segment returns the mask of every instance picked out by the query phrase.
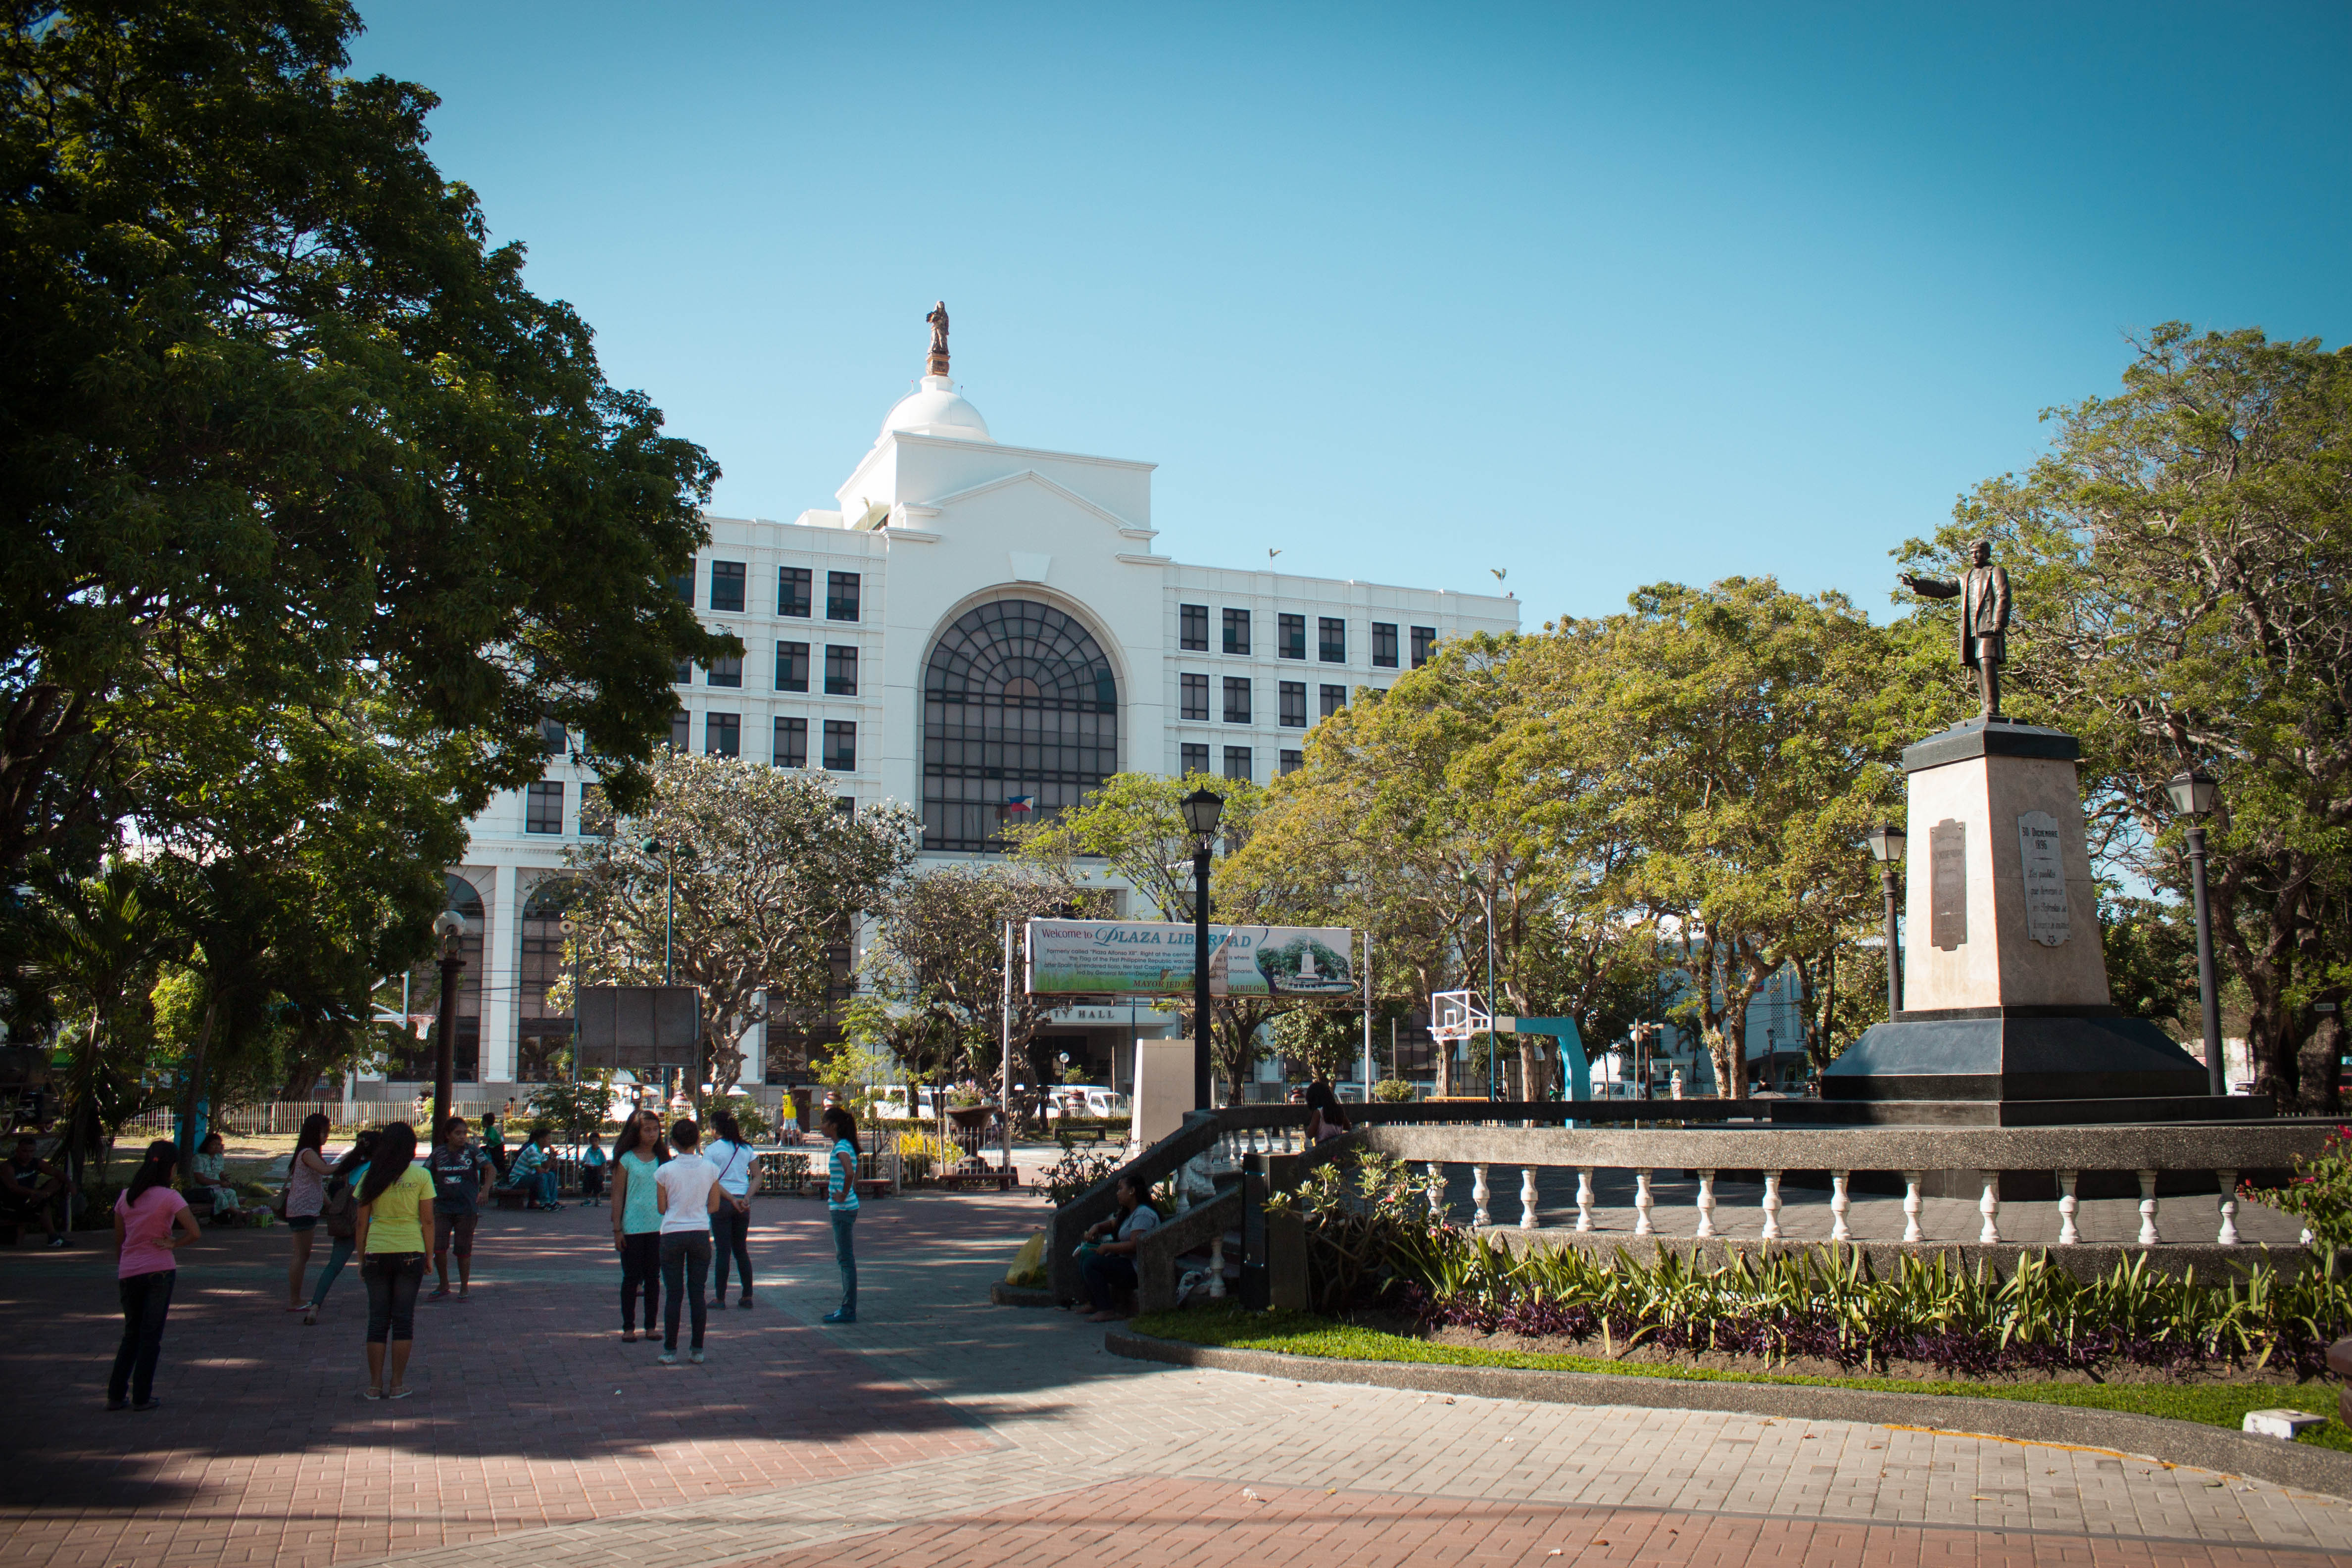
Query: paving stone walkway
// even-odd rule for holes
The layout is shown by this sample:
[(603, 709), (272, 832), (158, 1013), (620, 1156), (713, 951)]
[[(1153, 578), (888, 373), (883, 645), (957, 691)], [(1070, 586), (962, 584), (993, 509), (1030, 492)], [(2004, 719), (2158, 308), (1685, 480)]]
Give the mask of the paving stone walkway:
[(814, 1325), (835, 1291), (821, 1207), (781, 1200), (760, 1209), (761, 1308), (713, 1314), (709, 1364), (666, 1370), (616, 1337), (616, 1272), (597, 1210), (485, 1218), (478, 1300), (420, 1308), (417, 1397), (394, 1406), (358, 1399), (362, 1295), (348, 1274), (315, 1330), (281, 1312), (283, 1233), (238, 1234), (186, 1257), (152, 1415), (99, 1409), (117, 1321), (104, 1249), (0, 1254), (0, 1384), (10, 1394), (12, 1460), (0, 1469), (0, 1563), (51, 1568), (248, 1563), (556, 1568), (722, 1564), (1330, 1562), (1709, 1564), (1787, 1560), (1953, 1564), (2237, 1565), (2352, 1562), (2352, 1504), (2099, 1452), (1865, 1425), (1454, 1398), (1146, 1365), (1111, 1357), (1075, 1315), (982, 1306), (985, 1286), (1044, 1209), (1036, 1198), (989, 1195), (884, 1200), (861, 1219), (862, 1323), (835, 1331)]

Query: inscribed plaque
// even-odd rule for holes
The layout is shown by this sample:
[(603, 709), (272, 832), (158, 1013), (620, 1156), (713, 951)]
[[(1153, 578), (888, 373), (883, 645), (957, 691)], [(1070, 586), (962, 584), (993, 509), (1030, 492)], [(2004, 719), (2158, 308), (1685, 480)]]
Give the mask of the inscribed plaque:
[(1967, 919), (1968, 880), (1964, 823), (1948, 817), (1931, 827), (1929, 834), (1931, 911), (1931, 942), (1936, 948), (1949, 951), (1968, 942)]
[(2070, 916), (2059, 824), (2050, 813), (2036, 811), (2023, 814), (2017, 819), (2023, 878), (2027, 933), (2035, 942), (2053, 947), (2064, 943), (2070, 934)]

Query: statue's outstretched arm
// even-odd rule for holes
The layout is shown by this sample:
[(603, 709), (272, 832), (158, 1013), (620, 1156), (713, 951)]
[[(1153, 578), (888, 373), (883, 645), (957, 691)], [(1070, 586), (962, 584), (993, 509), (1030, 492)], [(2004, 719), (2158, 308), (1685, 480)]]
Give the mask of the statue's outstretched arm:
[(1958, 596), (1961, 591), (1961, 585), (1955, 582), (1921, 577), (1910, 573), (1899, 574), (1901, 581), (1915, 593), (1924, 596), (1941, 600)]

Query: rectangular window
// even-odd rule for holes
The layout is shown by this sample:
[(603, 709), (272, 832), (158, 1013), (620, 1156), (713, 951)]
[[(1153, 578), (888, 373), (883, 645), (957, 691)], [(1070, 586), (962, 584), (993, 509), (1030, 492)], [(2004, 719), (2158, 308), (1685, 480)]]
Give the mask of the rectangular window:
[(713, 755), (732, 757), (740, 755), (740, 721), (739, 714), (712, 712), (706, 715), (706, 753)]
[(712, 562), (709, 608), (714, 611), (740, 612), (744, 609), (747, 575), (747, 564), (738, 562)]
[(825, 617), (835, 621), (856, 622), (860, 619), (860, 574), (853, 573), (829, 572)]
[(1319, 718), (1328, 718), (1342, 709), (1347, 703), (1347, 688), (1339, 685), (1325, 684), (1320, 687), (1319, 697)]
[(1206, 721), (1209, 718), (1209, 677), (1204, 674), (1185, 673), (1181, 676), (1181, 718), (1185, 721)]
[(540, 725), (543, 749), (546, 754), (559, 756), (566, 754), (569, 749), (566, 726), (560, 721), (549, 719), (543, 720)]
[(529, 784), (526, 796), (526, 832), (539, 834), (561, 834), (563, 830), (563, 808), (565, 787), (562, 782), (540, 782)]
[(1347, 658), (1346, 643), (1346, 622), (1342, 617), (1318, 617), (1318, 658), (1321, 662), (1345, 663)]
[(1223, 777), (1246, 781), (1252, 777), (1252, 752), (1249, 747), (1225, 746), (1223, 750)]
[(686, 752), (690, 746), (690, 716), (684, 709), (673, 712), (668, 743), (674, 751)]
[(1208, 608), (1205, 605), (1180, 605), (1180, 646), (1183, 651), (1207, 651), (1209, 646)]
[(1377, 668), (1395, 668), (1399, 663), (1398, 628), (1394, 623), (1371, 623), (1371, 649), (1370, 663)]
[(824, 767), (832, 771), (853, 772), (856, 767), (856, 724), (853, 721), (825, 721), (824, 724)]
[(1226, 722), (1245, 724), (1252, 721), (1251, 681), (1246, 678), (1225, 678), (1223, 681), (1223, 718)]
[(740, 688), (742, 684), (742, 658), (739, 656), (721, 656), (708, 668), (707, 684), (713, 687)]
[(693, 661), (688, 658), (680, 658), (674, 662), (673, 680), (675, 685), (692, 685), (694, 667)]
[(1437, 629), (1433, 627), (1416, 626), (1412, 628), (1412, 668), (1419, 668), (1425, 665), (1433, 653), (1437, 641)]
[(1208, 773), (1210, 748), (1204, 743), (1184, 743), (1180, 748), (1181, 771), (1186, 774)]
[(670, 584), (674, 593), (687, 605), (691, 605), (695, 603), (695, 564), (690, 560), (686, 569), (670, 579)]
[(1279, 722), (1284, 727), (1307, 728), (1307, 687), (1305, 682), (1284, 681), (1279, 684)]
[(615, 829), (614, 819), (609, 803), (601, 785), (594, 784), (584, 784), (581, 795), (579, 830), (582, 835), (611, 838)]
[(810, 645), (804, 642), (778, 642), (775, 672), (775, 689), (781, 691), (805, 692), (809, 690), (810, 668)]
[(1277, 654), (1279, 658), (1303, 660), (1306, 657), (1305, 618), (1303, 615), (1283, 614), (1278, 616)]
[(805, 768), (808, 761), (808, 739), (807, 720), (798, 717), (779, 717), (774, 720), (772, 763), (777, 767)]
[(824, 679), (824, 692), (829, 695), (856, 696), (858, 689), (858, 649), (855, 647), (828, 646), (825, 650)]
[(855, 795), (839, 795), (835, 797), (834, 807), (835, 814), (844, 817), (855, 817), (856, 804)]
[(1223, 651), (1228, 654), (1248, 655), (1251, 651), (1251, 616), (1249, 611), (1227, 608), (1223, 611)]
[(1285, 750), (1280, 752), (1280, 773), (1286, 776), (1301, 770), (1304, 764), (1303, 752), (1292, 750)]
[(808, 617), (812, 615), (813, 576), (811, 569), (805, 568), (784, 567), (780, 569), (778, 615), (785, 616)]

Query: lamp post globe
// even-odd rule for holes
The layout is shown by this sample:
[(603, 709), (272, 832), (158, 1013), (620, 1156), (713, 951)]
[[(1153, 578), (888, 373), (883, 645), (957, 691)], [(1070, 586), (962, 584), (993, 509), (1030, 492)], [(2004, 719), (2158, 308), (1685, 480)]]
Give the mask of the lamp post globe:
[(2218, 806), (2218, 783), (2200, 769), (2192, 767), (2170, 778), (2163, 788), (2175, 813), (2188, 819), (2186, 851), (2190, 865), (2201, 1006), (2202, 1044), (2208, 1068), (2210, 1093), (2217, 1097), (2227, 1093), (2207, 879), (2208, 846), (2203, 820)]
[(1196, 1109), (1206, 1110), (1211, 1105), (1212, 1062), (1211, 1058), (1210, 910), (1211, 857), (1225, 799), (1202, 785), (1180, 803), (1192, 847), (1194, 879), (1194, 1072), (1193, 1097)]

